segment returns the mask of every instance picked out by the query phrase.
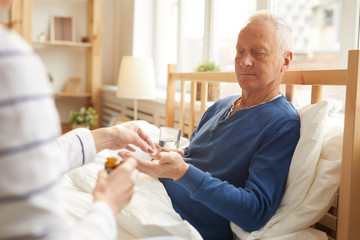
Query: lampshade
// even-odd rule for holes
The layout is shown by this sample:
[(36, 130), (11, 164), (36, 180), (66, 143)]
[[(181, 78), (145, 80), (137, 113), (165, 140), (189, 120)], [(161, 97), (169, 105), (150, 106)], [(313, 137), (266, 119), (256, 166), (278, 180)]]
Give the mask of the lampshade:
[(140, 58), (127, 56), (123, 56), (120, 66), (118, 78), (118, 82), (117, 97), (123, 98), (138, 99), (155, 99), (156, 95), (154, 73), (153, 66), (153, 62), (151, 58)]

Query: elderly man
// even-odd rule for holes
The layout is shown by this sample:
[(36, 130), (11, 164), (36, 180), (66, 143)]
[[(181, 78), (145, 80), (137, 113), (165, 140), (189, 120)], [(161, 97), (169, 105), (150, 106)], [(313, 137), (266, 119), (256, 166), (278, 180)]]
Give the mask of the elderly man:
[(197, 128), (192, 135), (189, 146), (181, 153), (161, 151), (155, 155), (153, 161), (143, 161), (137, 158), (139, 170), (154, 177), (160, 177), (172, 201), (173, 207), (184, 219), (189, 221), (201, 234), (204, 239), (224, 240), (233, 238), (229, 222), (233, 222), (247, 231), (257, 230), (265, 224), (275, 212), (279, 205), (284, 192), (288, 171), (294, 150), (298, 141), (300, 124), (297, 111), (285, 98), (280, 92), (279, 88), (282, 77), (292, 61), (292, 30), (283, 20), (268, 12), (259, 12), (252, 16), (239, 33), (236, 48), (235, 66), (237, 79), (242, 91), (241, 96), (231, 96), (218, 101), (206, 111)]

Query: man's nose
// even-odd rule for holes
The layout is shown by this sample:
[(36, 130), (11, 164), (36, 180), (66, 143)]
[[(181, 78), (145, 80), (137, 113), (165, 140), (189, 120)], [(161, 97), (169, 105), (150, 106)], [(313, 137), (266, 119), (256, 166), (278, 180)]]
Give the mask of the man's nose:
[(250, 54), (248, 53), (244, 53), (244, 54), (241, 59), (240, 62), (241, 67), (245, 68), (248, 67), (252, 66), (254, 64), (252, 64), (253, 62)]

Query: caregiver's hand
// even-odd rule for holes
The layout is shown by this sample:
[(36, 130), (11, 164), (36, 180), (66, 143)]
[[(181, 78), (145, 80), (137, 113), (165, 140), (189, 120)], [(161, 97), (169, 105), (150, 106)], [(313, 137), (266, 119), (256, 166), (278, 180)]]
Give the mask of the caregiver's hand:
[(129, 203), (134, 192), (134, 188), (138, 172), (136, 171), (137, 161), (133, 158), (127, 158), (115, 169), (109, 174), (104, 170), (100, 171), (98, 177), (96, 185), (93, 193), (94, 201), (102, 201), (107, 203), (113, 211), (115, 215), (125, 206)]
[(137, 169), (142, 172), (156, 178), (170, 178), (176, 181), (183, 177), (190, 166), (185, 162), (180, 154), (176, 152), (159, 152), (151, 157), (154, 159), (150, 161), (145, 161), (135, 157), (131, 153), (125, 152), (120, 152), (119, 155), (124, 159), (131, 158), (135, 158), (137, 161)]
[(96, 151), (98, 152), (104, 149), (116, 150), (121, 148), (125, 148), (131, 151), (135, 151), (135, 149), (132, 145), (138, 146), (142, 151), (149, 153), (153, 153), (156, 151), (156, 147), (149, 137), (135, 122), (131, 122), (109, 127), (96, 129), (92, 131), (96, 147)]

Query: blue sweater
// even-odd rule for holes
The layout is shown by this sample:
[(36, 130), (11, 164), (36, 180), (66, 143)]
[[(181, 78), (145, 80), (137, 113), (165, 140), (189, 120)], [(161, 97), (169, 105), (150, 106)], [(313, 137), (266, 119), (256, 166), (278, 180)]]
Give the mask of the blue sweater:
[(239, 110), (226, 119), (225, 119), (237, 95), (219, 100), (207, 110), (200, 122), (198, 127), (192, 134), (189, 146), (185, 150), (184, 160), (191, 165), (185, 175), (177, 181), (169, 179), (161, 179), (172, 201), (174, 209), (180, 214), (182, 218), (190, 222), (200, 233), (204, 239), (224, 240), (233, 238), (229, 222), (231, 221), (247, 231), (257, 230), (267, 222), (275, 212), (281, 201), (285, 188), (288, 171), (293, 153), (299, 138), (300, 121), (296, 109), (282, 96), (270, 101), (247, 109)]

